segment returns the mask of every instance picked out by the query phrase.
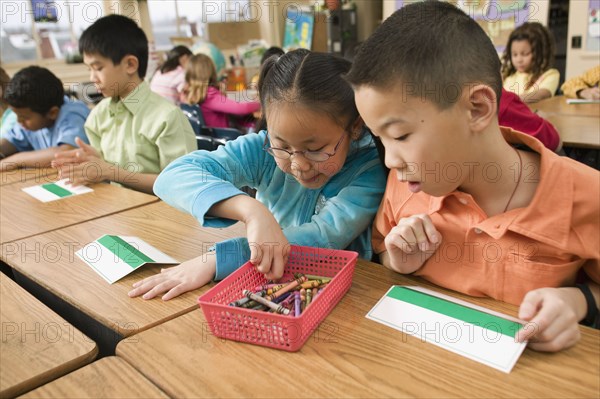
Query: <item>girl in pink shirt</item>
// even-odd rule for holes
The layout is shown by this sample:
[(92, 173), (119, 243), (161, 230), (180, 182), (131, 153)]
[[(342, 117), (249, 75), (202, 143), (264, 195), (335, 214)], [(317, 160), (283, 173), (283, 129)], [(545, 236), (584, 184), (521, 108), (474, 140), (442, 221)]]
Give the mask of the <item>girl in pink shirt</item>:
[(185, 81), (185, 67), (189, 58), (192, 56), (192, 52), (186, 47), (181, 45), (175, 47), (168, 52), (167, 59), (153, 77), (150, 84), (150, 89), (176, 105), (179, 105), (181, 94)]
[(207, 126), (212, 127), (230, 127), (229, 116), (249, 116), (260, 109), (260, 103), (255, 101), (251, 102), (238, 102), (230, 99), (219, 90), (215, 66), (211, 59), (207, 56), (203, 54), (197, 54), (190, 58), (186, 68), (185, 77), (187, 88), (187, 99), (190, 104), (199, 104), (201, 109)]

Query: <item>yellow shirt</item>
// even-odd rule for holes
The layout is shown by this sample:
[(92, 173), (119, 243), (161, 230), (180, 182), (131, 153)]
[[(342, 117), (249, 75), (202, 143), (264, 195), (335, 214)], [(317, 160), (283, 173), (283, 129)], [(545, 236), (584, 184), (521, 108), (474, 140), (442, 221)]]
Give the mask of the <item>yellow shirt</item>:
[(538, 80), (533, 85), (527, 89), (525, 89), (532, 75), (528, 73), (517, 72), (509, 76), (504, 80), (503, 85), (504, 89), (512, 92), (522, 97), (536, 92), (541, 89), (547, 89), (553, 97), (559, 85), (560, 74), (558, 70), (554, 69), (550, 69), (542, 74)]
[(143, 82), (123, 100), (108, 98), (101, 101), (91, 112), (85, 124), (85, 130), (92, 146), (99, 151), (106, 161), (133, 172), (158, 174), (173, 160), (197, 149), (195, 135), (189, 122), (181, 110), (151, 90), (146, 82)]
[(534, 197), (527, 207), (514, 209), (489, 218), (469, 194), (457, 190), (443, 197), (434, 197), (422, 192), (414, 194), (408, 190), (407, 183), (398, 181), (395, 170), (390, 171), (385, 194), (374, 222), (372, 240), (374, 253), (380, 253), (386, 250), (384, 242), (385, 237), (401, 218), (422, 213), (428, 214), (442, 237), (442, 243), (433, 256), (414, 274), (443, 287), (474, 296), (486, 296), (519, 305), (526, 293), (537, 288), (573, 286), (581, 268), (591, 279), (600, 284), (599, 244), (600, 196), (600, 173), (567, 157), (562, 157), (545, 148), (542, 143), (530, 136), (507, 128), (501, 128), (507, 142), (523, 144), (540, 154), (540, 180)]
[(587, 71), (582, 75), (574, 77), (568, 80), (562, 85), (561, 89), (566, 97), (573, 98), (577, 98), (577, 92), (583, 89), (586, 89), (591, 87), (598, 86), (600, 79), (600, 65)]

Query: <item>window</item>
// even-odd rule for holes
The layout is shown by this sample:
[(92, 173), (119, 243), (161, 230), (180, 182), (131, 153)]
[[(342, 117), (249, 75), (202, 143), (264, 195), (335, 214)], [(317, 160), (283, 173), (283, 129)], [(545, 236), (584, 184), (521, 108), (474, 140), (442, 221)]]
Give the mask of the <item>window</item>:
[(147, 1), (154, 37), (155, 45), (157, 50), (169, 50), (172, 46), (171, 37), (204, 37), (204, 23), (215, 22), (240, 21), (250, 17), (249, 0), (151, 0)]
[(3, 63), (32, 60), (40, 58), (63, 58), (70, 47), (76, 47), (76, 42), (83, 31), (97, 19), (104, 15), (102, 0), (18, 0), (0, 2), (1, 42), (0, 57)]

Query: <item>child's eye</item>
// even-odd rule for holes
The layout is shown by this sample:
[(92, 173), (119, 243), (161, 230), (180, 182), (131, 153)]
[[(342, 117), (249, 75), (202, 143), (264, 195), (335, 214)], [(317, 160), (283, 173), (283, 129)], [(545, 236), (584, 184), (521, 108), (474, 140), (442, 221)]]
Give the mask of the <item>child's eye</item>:
[(396, 141), (405, 141), (408, 137), (409, 135), (410, 137), (410, 133), (406, 133), (408, 134), (405, 134), (401, 136), (394, 139)]

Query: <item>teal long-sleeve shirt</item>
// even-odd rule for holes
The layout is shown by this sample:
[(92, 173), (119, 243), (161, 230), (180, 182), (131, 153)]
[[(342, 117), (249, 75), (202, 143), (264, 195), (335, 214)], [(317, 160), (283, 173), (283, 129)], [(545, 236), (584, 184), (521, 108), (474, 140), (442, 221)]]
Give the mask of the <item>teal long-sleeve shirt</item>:
[[(319, 189), (306, 189), (290, 175), (278, 168), (273, 157), (263, 150), (266, 132), (259, 133), (242, 136), (213, 152), (196, 151), (172, 162), (158, 177), (154, 186), (154, 192), (166, 202), (175, 207), (192, 214), (202, 226), (223, 228), (237, 222), (229, 219), (208, 217), (207, 212), (214, 204), (237, 195), (246, 195), (239, 188), (247, 186), (257, 189), (256, 198), (268, 208), (280, 225), (290, 244), (327, 248), (355, 250), (362, 258), (370, 259), (372, 254), (370, 228), (385, 189), (386, 177), (370, 134), (364, 134), (361, 139), (352, 142), (344, 165), (341, 170)], [(249, 260), (250, 249), (246, 238), (236, 238), (217, 243), (216, 248), (217, 259), (215, 281), (224, 278)]]

